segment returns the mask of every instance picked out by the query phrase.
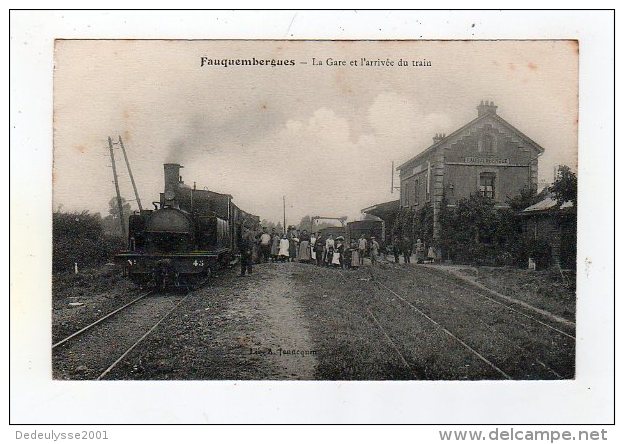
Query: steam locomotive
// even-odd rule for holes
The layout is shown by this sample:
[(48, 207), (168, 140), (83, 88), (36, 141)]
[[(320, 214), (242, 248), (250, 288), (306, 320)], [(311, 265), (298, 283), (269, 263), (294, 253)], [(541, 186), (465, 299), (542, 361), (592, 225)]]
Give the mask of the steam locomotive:
[(256, 230), (260, 221), (259, 217), (243, 211), (232, 202), (232, 196), (190, 187), (184, 183), (179, 173), (182, 166), (178, 164), (168, 163), (164, 165), (165, 186), (159, 202), (153, 202), (155, 210), (143, 210), (130, 216), (128, 231), (128, 250), (117, 254), (115, 258), (117, 263), (123, 265), (124, 273), (138, 285), (163, 288), (172, 287), (193, 287), (207, 278), (214, 270), (231, 264), (236, 261), (239, 244), (244, 228)]

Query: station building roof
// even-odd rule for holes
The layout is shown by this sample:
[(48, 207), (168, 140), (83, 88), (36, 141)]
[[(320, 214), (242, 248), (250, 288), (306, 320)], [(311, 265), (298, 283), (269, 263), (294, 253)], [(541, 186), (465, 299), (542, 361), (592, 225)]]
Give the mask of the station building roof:
[(366, 214), (370, 214), (379, 218), (384, 219), (388, 216), (400, 210), (400, 199), (395, 200), (378, 204), (362, 209), (361, 212)]
[(535, 204), (528, 207), (521, 211), (521, 214), (526, 215), (535, 214), (544, 212), (562, 210), (563, 210), (575, 207), (573, 201), (569, 201), (563, 202), (560, 206), (554, 196), (550, 195)]

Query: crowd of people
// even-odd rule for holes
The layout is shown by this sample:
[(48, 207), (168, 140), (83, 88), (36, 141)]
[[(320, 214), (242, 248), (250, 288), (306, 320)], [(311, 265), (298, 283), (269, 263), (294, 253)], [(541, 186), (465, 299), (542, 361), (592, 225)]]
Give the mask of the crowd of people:
[(274, 262), (297, 262), (314, 264), (320, 266), (347, 269), (354, 269), (364, 264), (364, 258), (369, 257), (372, 264), (376, 264), (380, 255), (385, 259), (387, 253), (391, 252), (396, 263), (400, 263), (400, 255), (405, 263), (410, 263), (415, 249), (417, 263), (436, 260), (436, 253), (432, 246), (426, 252), (424, 243), (419, 239), (414, 243), (409, 237), (393, 237), (391, 244), (382, 249), (379, 240), (372, 236), (368, 239), (362, 234), (358, 239), (352, 239), (348, 243), (342, 235), (323, 234), (319, 232), (308, 233), (306, 229), (300, 230), (292, 226), (283, 235), (272, 229), (270, 233), (267, 228), (263, 227), (261, 232), (256, 234), (250, 231), (245, 231), (239, 244), (241, 256), (241, 276), (252, 273), (252, 263), (257, 262), (261, 263)]

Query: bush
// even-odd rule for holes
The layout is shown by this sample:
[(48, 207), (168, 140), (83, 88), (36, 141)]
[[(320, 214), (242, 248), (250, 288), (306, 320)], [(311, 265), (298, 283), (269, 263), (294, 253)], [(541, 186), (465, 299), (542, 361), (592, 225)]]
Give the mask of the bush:
[(526, 267), (530, 256), (535, 260), (540, 268), (547, 267), (550, 259), (550, 246), (545, 240), (534, 241), (522, 235), (521, 224), (516, 212), (513, 208), (521, 208), (528, 202), (536, 200), (535, 193), (526, 192), (509, 202), (511, 209), (495, 209), (493, 201), (478, 194), (460, 200), (454, 208), (447, 207), (444, 199), (440, 215), (441, 230), (440, 243), (445, 257), (449, 257), (457, 263), (493, 266), (509, 266), (513, 265)]
[(531, 258), (535, 261), (537, 269), (547, 269), (551, 261), (551, 255), (552, 249), (550, 244), (545, 238), (538, 238), (536, 239), (531, 236), (522, 236), (517, 244), (514, 253), (517, 263), (521, 267), (526, 268), (528, 265), (528, 259)]
[(81, 213), (63, 213), (57, 212), (53, 214), (53, 272), (72, 272), (75, 261), (81, 268), (98, 266), (110, 261), (116, 253), (124, 249), (126, 242), (123, 238), (104, 235), (99, 214), (90, 214), (86, 211)]

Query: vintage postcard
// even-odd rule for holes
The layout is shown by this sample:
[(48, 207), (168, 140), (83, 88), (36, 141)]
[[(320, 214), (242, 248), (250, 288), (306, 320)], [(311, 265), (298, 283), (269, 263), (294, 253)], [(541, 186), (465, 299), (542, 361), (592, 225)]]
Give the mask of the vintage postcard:
[[(39, 11), (14, 11), (11, 16), (11, 172), (10, 417), (16, 424), (199, 424), (336, 423), (381, 424), (598, 424), (613, 420), (614, 359), (613, 228), (612, 16), (609, 12), (513, 11)], [(118, 438), (116, 428), (91, 428), (101, 439)], [(181, 439), (159, 427), (159, 439)]]
[(54, 47), (54, 97), (52, 375), (59, 380), (564, 380), (575, 379), (576, 332), (578, 85), (579, 43), (575, 40), (440, 41), (130, 40), (59, 40)]

